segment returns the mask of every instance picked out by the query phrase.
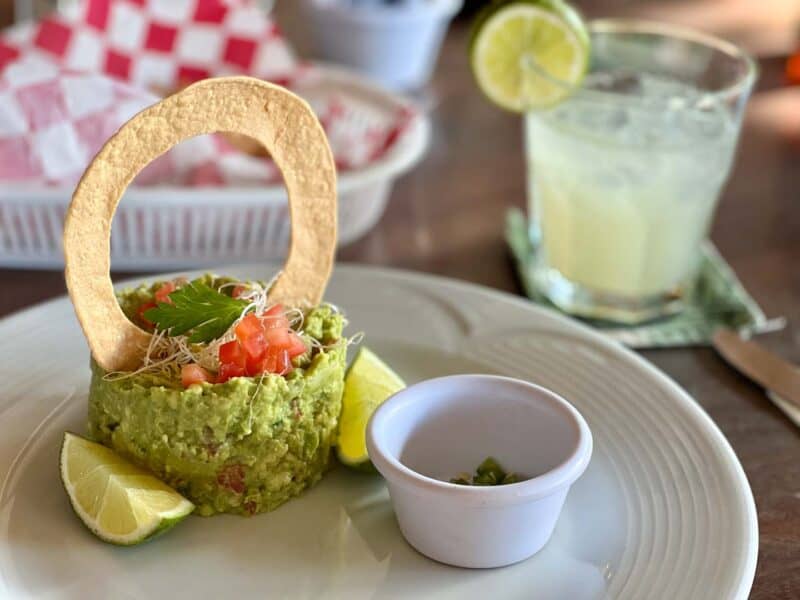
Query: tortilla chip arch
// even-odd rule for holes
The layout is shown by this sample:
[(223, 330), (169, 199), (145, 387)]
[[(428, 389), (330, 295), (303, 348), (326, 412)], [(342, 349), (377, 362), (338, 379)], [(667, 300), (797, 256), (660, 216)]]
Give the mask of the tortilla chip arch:
[(266, 148), (281, 171), (288, 194), (292, 231), (286, 263), (270, 292), (270, 300), (294, 307), (317, 306), (321, 300), (332, 269), (336, 245), (337, 216), (335, 163), (323, 129), (307, 102), (281, 87), (250, 77), (225, 77), (200, 81), (138, 113), (113, 135), (90, 163), (78, 184), (67, 212), (64, 230), (65, 278), (70, 297), (94, 358), (107, 371), (133, 370), (141, 366), (151, 335), (128, 320), (117, 302), (110, 276), (110, 246), (111, 222), (121, 197), (135, 176), (153, 160), (184, 140), (198, 135), (218, 132), (242, 134), (253, 138)]

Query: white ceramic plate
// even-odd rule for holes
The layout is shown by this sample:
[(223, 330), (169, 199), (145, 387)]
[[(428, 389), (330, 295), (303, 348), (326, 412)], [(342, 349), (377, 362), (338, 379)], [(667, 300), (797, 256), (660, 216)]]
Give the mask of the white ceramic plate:
[[(757, 520), (752, 495), (738, 460), (713, 422), (682, 389), (642, 359), (560, 316), (505, 294), (429, 276), (345, 266), (337, 269), (327, 297), (348, 311), (351, 332), (365, 330), (368, 343), (410, 382), (453, 372), (495, 372), (531, 380), (561, 393), (583, 413), (594, 434), (595, 452), (586, 474), (573, 486), (551, 542), (538, 555), (513, 567), (475, 572), (439, 565), (414, 552), (400, 536), (382, 480), (337, 469), (305, 495), (274, 512), (249, 519), (239, 517), (191, 518), (163, 537), (137, 548), (115, 548), (95, 540), (72, 513), (58, 478), (57, 457), (63, 430), (84, 431), (89, 355), (67, 299), (60, 299), (28, 310), (0, 323), (0, 482), (0, 598), (212, 598), (235, 597), (298, 598), (504, 598), (575, 599), (604, 597), (641, 599), (746, 598), (753, 579), (757, 554)], [(242, 267), (225, 271), (241, 277), (266, 279), (270, 274), (264, 267)]]

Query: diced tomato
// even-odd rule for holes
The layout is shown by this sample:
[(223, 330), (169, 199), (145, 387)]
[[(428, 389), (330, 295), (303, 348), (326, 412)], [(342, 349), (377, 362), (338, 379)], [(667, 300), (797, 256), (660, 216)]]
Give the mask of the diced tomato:
[(278, 356), (280, 349), (274, 346), (270, 346), (267, 350), (264, 357), (262, 365), (262, 371), (268, 373), (276, 373), (278, 370), (277, 366), (278, 362)]
[(280, 317), (285, 316), (285, 310), (281, 304), (275, 304), (262, 314), (263, 317)]
[(286, 375), (293, 370), (292, 359), (308, 351), (305, 343), (291, 328), (281, 305), (275, 305), (259, 317), (254, 314), (248, 314), (237, 325), (234, 331), (237, 339), (222, 345), (219, 350), (220, 369), (218, 382), (226, 381), (232, 377), (248, 375), (252, 377), (267, 373)]
[(189, 281), (184, 278), (177, 278), (164, 283), (155, 291), (154, 300), (143, 303), (139, 308), (137, 313), (140, 320), (149, 327), (153, 327), (155, 324), (145, 317), (144, 313), (152, 308), (156, 308), (159, 303), (164, 303), (173, 304), (172, 299), (168, 296)]
[(224, 383), (233, 378), (238, 377), (242, 377), (247, 375), (245, 367), (229, 363), (223, 363), (220, 367), (216, 382), (217, 383)]
[(248, 357), (246, 360), (245, 373), (246, 371), (247, 376), (253, 377), (257, 376), (261, 374), (265, 371), (266, 357), (266, 353), (259, 357)]
[(262, 322), (265, 330), (272, 329), (289, 329), (290, 327), (288, 319), (286, 316), (282, 305), (279, 304), (272, 307), (262, 314)]
[(266, 373), (275, 373), (276, 356), (279, 349), (272, 346), (267, 346), (263, 354), (257, 358), (248, 358), (246, 368), (249, 376), (257, 376)]
[(288, 347), (291, 343), (290, 333), (290, 329), (288, 328), (272, 328), (264, 330), (264, 338), (268, 346), (276, 346), (284, 348)]
[(238, 341), (234, 340), (223, 344), (219, 347), (218, 357), (221, 364), (229, 364), (244, 367), (246, 358), (243, 350)]
[(260, 319), (252, 313), (246, 316), (239, 322), (235, 328), (235, 334), (239, 342), (249, 358), (255, 359), (259, 358), (263, 355), (266, 344), (264, 336), (264, 331)]
[(183, 386), (187, 388), (191, 385), (198, 383), (207, 382), (213, 383), (214, 378), (208, 371), (199, 365), (192, 363), (183, 366), (181, 370), (181, 378)]
[(263, 331), (262, 325), (260, 319), (255, 314), (251, 313), (243, 318), (237, 325), (235, 329), (235, 332), (240, 341), (245, 338), (256, 335)]
[(170, 281), (163, 283), (154, 294), (156, 303), (165, 303), (172, 304), (173, 302), (169, 295), (188, 283), (188, 279), (184, 277), (178, 277)]
[(155, 293), (155, 303), (165, 303), (172, 304), (172, 300), (168, 295), (177, 290), (177, 284), (173, 281), (168, 281), (161, 285)]
[(290, 356), (287, 350), (283, 349), (278, 352), (275, 364), (275, 369), (273, 372), (281, 375), (285, 375), (290, 373), (293, 369), (293, 367)]
[(150, 301), (142, 304), (138, 309), (137, 314), (140, 320), (150, 327), (152, 327), (155, 325), (150, 320), (145, 317), (145, 313), (152, 308), (157, 307), (156, 302)]
[(290, 358), (294, 358), (302, 355), (306, 353), (307, 349), (306, 345), (302, 338), (297, 334), (295, 332), (291, 332), (289, 336), (290, 338), (290, 343), (287, 349)]
[(248, 376), (255, 377), (267, 372), (271, 372), (271, 365), (274, 364), (274, 354), (270, 348), (266, 348), (263, 354), (259, 357), (248, 357), (246, 363), (246, 369)]
[(247, 289), (244, 285), (238, 284), (233, 289), (231, 296), (234, 298), (240, 298), (247, 290)]
[(277, 373), (279, 370), (278, 364), (280, 349), (274, 346), (269, 348), (266, 354), (266, 360), (264, 370), (269, 373)]
[(217, 381), (219, 383), (223, 383), (234, 377), (238, 377), (247, 375), (246, 368), (246, 355), (241, 345), (236, 339), (220, 346), (218, 354), (220, 365)]
[(293, 368), (289, 354), (287, 350), (274, 346), (269, 346), (266, 351), (264, 357), (260, 360), (256, 369), (256, 374), (267, 373), (285, 375), (291, 372)]

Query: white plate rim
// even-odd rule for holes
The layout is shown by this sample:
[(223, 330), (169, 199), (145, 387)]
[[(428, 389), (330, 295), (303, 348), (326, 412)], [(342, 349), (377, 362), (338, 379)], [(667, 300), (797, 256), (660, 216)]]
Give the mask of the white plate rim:
[(698, 402), (693, 398), (671, 377), (631, 349), (603, 335), (582, 322), (572, 319), (553, 309), (535, 304), (524, 298), (502, 291), (478, 284), (427, 273), (421, 273), (403, 269), (369, 266), (339, 262), (335, 269), (359, 271), (380, 276), (388, 274), (409, 281), (447, 282), (450, 286), (499, 298), (513, 303), (527, 310), (531, 310), (558, 320), (581, 332), (595, 343), (612, 353), (636, 364), (669, 388), (698, 421), (703, 428), (703, 433), (711, 436), (726, 453), (729, 463), (733, 466), (739, 488), (743, 491), (749, 527), (747, 531), (748, 547), (745, 569), (740, 578), (734, 597), (744, 599), (748, 598), (755, 576), (758, 558), (759, 542), (758, 520), (754, 496), (744, 469), (733, 448), (718, 426)]

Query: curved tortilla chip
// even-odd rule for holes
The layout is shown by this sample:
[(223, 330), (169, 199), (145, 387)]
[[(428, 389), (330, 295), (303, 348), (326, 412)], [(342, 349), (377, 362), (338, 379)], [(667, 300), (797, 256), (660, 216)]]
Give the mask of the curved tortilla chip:
[(217, 132), (242, 134), (253, 138), (266, 148), (281, 171), (288, 194), (292, 226), (290, 246), (284, 269), (270, 292), (270, 299), (287, 305), (301, 307), (317, 305), (322, 298), (332, 268), (336, 243), (336, 178), (334, 161), (324, 131), (307, 103), (285, 89), (254, 78), (230, 77), (200, 81), (142, 111), (125, 124), (103, 147), (88, 167), (77, 186), (67, 213), (64, 232), (65, 272), (67, 287), (80, 323), (95, 359), (100, 366), (109, 371), (131, 370), (140, 367), (151, 335), (129, 321), (118, 305), (110, 277), (110, 243), (111, 223), (120, 198), (134, 177), (150, 162), (183, 140), (198, 135)]

